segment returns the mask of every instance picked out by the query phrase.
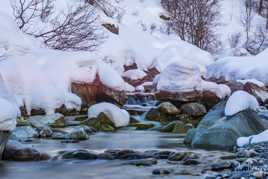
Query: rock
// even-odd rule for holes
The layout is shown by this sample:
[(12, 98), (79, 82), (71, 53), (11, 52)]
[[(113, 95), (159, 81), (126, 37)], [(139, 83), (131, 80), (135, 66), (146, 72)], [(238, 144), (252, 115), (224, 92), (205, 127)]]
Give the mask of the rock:
[(182, 103), (197, 102), (197, 101), (205, 105), (207, 109), (209, 109), (215, 105), (220, 102), (221, 99), (214, 93), (210, 91), (198, 91), (180, 92), (174, 92), (160, 91), (156, 93), (156, 99), (160, 101), (169, 101), (176, 105), (176, 106), (182, 104)]
[(126, 164), (130, 165), (141, 166), (150, 166), (155, 165), (157, 164), (157, 160), (153, 158), (150, 158), (146, 159), (132, 160), (126, 163)]
[(55, 129), (53, 135), (52, 134), (52, 139), (60, 139), (58, 140), (64, 139), (81, 140), (85, 140), (89, 139), (89, 137), (88, 128), (85, 126), (76, 126), (74, 127), (70, 127)]
[(165, 114), (170, 115), (176, 115), (180, 114), (180, 110), (175, 106), (171, 103), (169, 102), (164, 102), (160, 104), (158, 108), (159, 111)]
[(48, 127), (44, 127), (44, 128), (40, 130), (39, 135), (41, 138), (50, 138), (53, 134), (53, 133), (52, 129)]
[(149, 110), (145, 117), (148, 120), (154, 121), (158, 121), (165, 124), (171, 121), (173, 121), (177, 119), (177, 116), (180, 112), (173, 104), (166, 102), (159, 104), (158, 108), (153, 108)]
[(256, 84), (249, 82), (247, 82), (244, 86), (244, 90), (256, 97), (256, 98), (260, 104), (264, 104), (268, 102), (268, 89), (264, 86), (259, 86)]
[(232, 169), (234, 167), (232, 163), (233, 162), (229, 162), (227, 161), (225, 162), (221, 162), (215, 163), (210, 166), (211, 170), (217, 172), (222, 171), (226, 169)]
[(86, 160), (96, 160), (98, 157), (98, 155), (94, 153), (90, 152), (86, 150), (79, 150), (75, 151), (71, 151), (63, 152), (63, 154), (61, 156), (62, 159), (71, 159)]
[(86, 123), (88, 125), (91, 127), (92, 127), (98, 131), (112, 132), (116, 130), (116, 128), (114, 124), (108, 116), (104, 113), (100, 113), (97, 118), (93, 119), (89, 119)]
[(21, 144), (15, 141), (10, 141), (7, 145), (6, 149), (5, 149), (3, 158), (4, 160), (15, 161), (36, 161), (47, 160), (50, 158), (48, 154), (38, 152), (37, 150), (30, 148), (25, 147)]
[(147, 130), (153, 128), (155, 125), (151, 123), (134, 123), (129, 126), (134, 127), (137, 129), (135, 130)]
[(114, 24), (106, 23), (105, 23), (101, 25), (111, 32), (117, 35), (119, 35), (119, 27)]
[(33, 116), (29, 117), (28, 121), (29, 121), (32, 126), (36, 128), (42, 130), (40, 129), (47, 128), (48, 126), (59, 127), (64, 127), (65, 125), (64, 117), (63, 115), (59, 113), (56, 113), (54, 114), (42, 116)]
[(185, 165), (197, 165), (201, 163), (199, 160), (193, 159), (188, 159), (184, 160), (182, 164)]
[(185, 124), (181, 121), (174, 121), (172, 122), (171, 122), (168, 124), (164, 126), (160, 129), (161, 132), (165, 132), (180, 133), (187, 133), (188, 130), (194, 127), (193, 126), (192, 124)]
[(257, 171), (252, 174), (252, 176), (253, 176), (257, 179), (262, 179), (266, 177), (267, 175), (268, 174), (262, 171)]
[(35, 138), (39, 137), (39, 134), (37, 130), (30, 126), (20, 126), (22, 127), (18, 127), (12, 132), (11, 137), (11, 139), (20, 140), (26, 140), (31, 138)]
[(198, 148), (211, 149), (228, 150), (232, 150), (236, 144), (236, 140), (240, 137), (245, 136), (249, 136), (257, 134), (263, 131), (268, 128), (268, 121), (265, 120), (259, 117), (256, 112), (250, 110), (246, 110), (239, 113), (233, 116), (228, 117), (224, 116), (225, 102), (221, 102), (212, 109), (202, 120), (199, 124), (197, 128), (188, 132), (185, 141), (186, 144), (190, 144), (193, 147)]
[(207, 112), (206, 107), (204, 105), (197, 103), (188, 103), (181, 106), (181, 108), (182, 112), (191, 116), (195, 117), (199, 117), (205, 115)]
[(174, 172), (174, 170), (172, 169), (161, 168), (157, 169), (154, 169), (152, 172), (153, 175), (168, 175)]
[(170, 155), (169, 154), (168, 160), (173, 161), (183, 161), (192, 160), (192, 159), (194, 160), (199, 158), (197, 154), (190, 152), (176, 152), (178, 153), (174, 153)]
[(121, 91), (117, 91), (106, 86), (102, 83), (98, 75), (97, 75), (95, 80), (91, 83), (83, 83), (73, 82), (71, 85), (72, 91), (73, 93), (78, 95), (82, 100), (82, 107), (84, 107), (88, 108), (90, 105), (95, 104), (99, 102), (110, 102), (116, 104), (124, 105), (126, 100), (126, 96), (125, 92)]

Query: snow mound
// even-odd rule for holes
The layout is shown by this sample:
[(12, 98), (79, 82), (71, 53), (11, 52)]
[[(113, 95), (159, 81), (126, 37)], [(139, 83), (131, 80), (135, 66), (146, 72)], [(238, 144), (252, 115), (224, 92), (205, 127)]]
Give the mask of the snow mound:
[(147, 74), (143, 71), (139, 69), (135, 69), (133, 70), (129, 70), (124, 73), (123, 76), (129, 79), (134, 80), (138, 80), (144, 78)]
[(116, 127), (121, 127), (129, 125), (130, 117), (127, 111), (123, 109), (121, 109), (115, 105), (114, 105), (110, 103), (105, 103), (105, 102), (103, 103), (99, 103), (90, 107), (88, 110), (88, 117), (91, 118), (96, 118), (101, 113), (105, 113), (112, 121)]
[(244, 91), (236, 91), (230, 96), (226, 104), (225, 111), (225, 116), (231, 116), (237, 113), (247, 109), (251, 109), (257, 111), (255, 110), (259, 109), (259, 104), (256, 98), (250, 94)]
[(229, 95), (230, 95), (231, 91), (229, 87), (225, 85), (219, 85), (213, 82), (209, 82), (202, 79), (200, 70), (199, 69), (195, 64), (189, 62), (185, 63), (180, 63), (176, 62), (178, 63), (173, 63), (168, 66), (160, 75), (156, 77), (154, 81), (157, 85), (157, 90), (159, 91), (176, 92), (184, 92), (197, 90), (200, 91), (210, 91), (216, 94), (220, 99), (224, 98)]
[(266, 49), (266, 50), (259, 54), (255, 56), (245, 57), (227, 57), (219, 60), (212, 64), (208, 66), (208, 70), (207, 77), (222, 78), (229, 81), (230, 80), (234, 81), (241, 80), (254, 79), (263, 83), (267, 85), (268, 83), (268, 60), (267, 62), (268, 54), (268, 49)]
[(267, 142), (268, 140), (268, 130), (265, 130), (265, 131), (257, 135), (253, 135), (248, 137), (241, 137), (237, 139), (237, 145), (240, 147), (245, 146), (243, 145), (254, 144), (263, 142)]

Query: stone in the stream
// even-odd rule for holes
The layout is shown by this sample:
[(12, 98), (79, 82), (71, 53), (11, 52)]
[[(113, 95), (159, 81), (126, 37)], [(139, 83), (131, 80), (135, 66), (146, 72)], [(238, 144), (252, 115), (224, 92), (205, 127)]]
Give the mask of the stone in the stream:
[(198, 154), (196, 154), (192, 152), (176, 152), (178, 153), (173, 153), (169, 155), (168, 160), (173, 161), (184, 161), (192, 159), (194, 160), (199, 158)]
[(212, 171), (216, 171), (216, 172), (228, 169), (232, 169), (234, 167), (233, 163), (228, 161), (223, 161), (225, 162), (221, 162), (213, 163), (210, 167), (210, 168)]
[(15, 141), (11, 140), (13, 141), (9, 141), (6, 148), (4, 152), (3, 158), (4, 160), (15, 161), (36, 161), (47, 160), (51, 157), (48, 154), (44, 153), (42, 153), (32, 148), (26, 147), (25, 147), (21, 144), (19, 142)]
[(135, 130), (145, 130), (153, 128), (155, 125), (151, 123), (134, 123), (129, 126), (134, 127), (137, 129)]
[(78, 150), (76, 151), (71, 151), (63, 152), (63, 154), (61, 156), (62, 159), (71, 159), (86, 160), (96, 160), (98, 157), (98, 155), (89, 151), (85, 150)]
[(42, 128), (39, 132), (40, 139), (41, 138), (50, 138), (53, 134), (53, 132), (51, 128), (49, 127), (46, 127)]
[(197, 128), (189, 131), (188, 132), (184, 142), (189, 145), (196, 148), (213, 149), (228, 150), (232, 150), (236, 144), (236, 140), (240, 137), (245, 136), (249, 136), (257, 134), (263, 131), (268, 128), (268, 121), (264, 120), (265, 119), (260, 118), (256, 112), (251, 110), (245, 110), (234, 115), (229, 117), (224, 116), (225, 102), (221, 102), (212, 109), (202, 120), (199, 124)]
[(165, 114), (170, 115), (175, 115), (180, 114), (180, 111), (176, 106), (169, 102), (164, 102), (160, 104), (158, 108), (159, 111)]
[(33, 116), (29, 117), (29, 121), (32, 126), (38, 129), (44, 129), (42, 128), (50, 126), (55, 127), (64, 127), (65, 125), (64, 117), (63, 115), (59, 113), (55, 113), (55, 114), (40, 116)]
[(168, 124), (164, 126), (160, 129), (161, 132), (165, 132), (180, 133), (187, 133), (188, 130), (194, 127), (193, 126), (192, 124), (185, 124), (184, 122), (180, 121), (174, 121), (172, 122), (171, 122)]
[(195, 117), (199, 117), (205, 115), (207, 112), (206, 107), (203, 105), (199, 103), (188, 103), (181, 106), (181, 108), (182, 112), (191, 116)]
[(125, 163), (129, 165), (142, 166), (150, 166), (155, 165), (157, 164), (157, 160), (153, 158), (149, 158), (147, 159), (132, 160), (131, 160)]
[(165, 168), (157, 168), (159, 169), (154, 169), (152, 172), (153, 175), (168, 175), (174, 172), (174, 170), (173, 169)]
[(30, 126), (21, 126), (19, 127), (18, 127), (13, 131), (11, 135), (11, 139), (20, 140), (26, 140), (31, 138), (35, 138), (39, 137), (38, 131), (32, 127)]
[(110, 118), (104, 113), (100, 113), (97, 118), (93, 119), (89, 119), (86, 123), (88, 125), (91, 127), (92, 127), (98, 131), (113, 132), (117, 129), (116, 128), (114, 124)]
[(54, 130), (52, 137), (52, 139), (60, 139), (58, 140), (64, 139), (81, 140), (85, 140), (89, 139), (89, 137), (88, 130), (86, 126), (73, 126), (75, 127), (70, 127), (55, 129)]

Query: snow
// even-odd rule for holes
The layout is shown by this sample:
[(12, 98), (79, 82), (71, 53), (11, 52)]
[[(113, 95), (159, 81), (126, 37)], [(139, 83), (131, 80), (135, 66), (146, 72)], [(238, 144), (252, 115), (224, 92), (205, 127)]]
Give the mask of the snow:
[(0, 131), (12, 131), (16, 126), (16, 120), (18, 115), (19, 115), (18, 111), (18, 107), (17, 109), (16, 106), (7, 100), (2, 98), (0, 98)]
[(139, 69), (135, 69), (133, 70), (129, 70), (125, 72), (124, 72), (123, 76), (129, 79), (134, 80), (138, 80), (144, 78), (147, 74), (143, 71)]
[(212, 92), (216, 94), (220, 99), (222, 99), (231, 94), (231, 91), (229, 87), (221, 84), (219, 85), (213, 82), (209, 82), (202, 79), (200, 70), (199, 69), (195, 64), (189, 62), (185, 63), (180, 63), (176, 62), (178, 63), (173, 63), (168, 66), (160, 75), (156, 77), (154, 81), (157, 85), (157, 89), (158, 91), (179, 92), (196, 91), (195, 90), (203, 91), (207, 90)]
[(255, 135), (247, 137), (241, 137), (237, 139), (237, 145), (240, 147), (245, 146), (243, 145), (254, 144), (263, 142), (267, 142), (268, 140), (268, 130), (265, 130), (265, 131), (257, 135)]
[(252, 95), (244, 91), (236, 91), (230, 96), (226, 104), (225, 109), (225, 116), (231, 116), (237, 113), (247, 109), (251, 109), (255, 111), (259, 109), (259, 104), (256, 98)]
[(208, 66), (208, 72), (206, 77), (224, 78), (226, 80), (230, 80), (234, 81), (241, 80), (254, 79), (259, 81), (265, 84), (268, 84), (268, 63), (266, 59), (268, 58), (268, 49), (266, 49), (266, 50), (259, 54), (255, 56), (243, 57), (229, 57), (223, 58)]
[(252, 83), (260, 87), (265, 87), (265, 84), (262, 82), (255, 79), (247, 79), (243, 80), (237, 80), (237, 82), (239, 82), (245, 85), (247, 83)]
[(92, 106), (88, 109), (88, 119), (97, 118), (100, 113), (104, 113), (109, 117), (116, 127), (121, 127), (129, 125), (130, 117), (127, 111), (123, 109), (121, 109), (115, 105), (114, 104), (103, 102), (105, 103), (99, 103)]

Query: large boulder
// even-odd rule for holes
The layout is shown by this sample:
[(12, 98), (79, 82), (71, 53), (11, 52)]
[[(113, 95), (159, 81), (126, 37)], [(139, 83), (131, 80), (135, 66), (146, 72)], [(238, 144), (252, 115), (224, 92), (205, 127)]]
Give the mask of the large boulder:
[(182, 112), (189, 115), (190, 116), (197, 117), (205, 115), (207, 112), (206, 107), (203, 105), (199, 103), (188, 103), (181, 106), (181, 108)]
[(254, 135), (259, 133), (263, 131), (268, 128), (268, 121), (258, 116), (258, 115), (255, 111), (248, 109), (231, 116), (226, 117), (224, 114), (225, 106), (226, 102), (221, 102), (214, 107), (201, 121), (196, 129), (192, 129), (188, 132), (184, 142), (189, 145), (195, 148), (213, 149), (226, 150), (230, 150), (236, 145), (236, 141), (239, 137), (246, 136)]
[(125, 103), (126, 99), (126, 95), (124, 91), (121, 91), (110, 88), (102, 83), (99, 76), (97, 75), (96, 79), (91, 83), (87, 83), (73, 82), (71, 86), (72, 90), (72, 92), (78, 95), (82, 100), (82, 106), (86, 108), (87, 108), (93, 104), (95, 104), (99, 102), (109, 102), (116, 103), (122, 105)]

